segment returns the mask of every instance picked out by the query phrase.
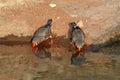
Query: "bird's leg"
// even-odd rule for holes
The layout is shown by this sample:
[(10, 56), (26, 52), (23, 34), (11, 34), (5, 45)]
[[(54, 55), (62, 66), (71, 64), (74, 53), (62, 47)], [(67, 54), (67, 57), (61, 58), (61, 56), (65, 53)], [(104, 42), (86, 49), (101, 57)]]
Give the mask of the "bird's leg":
[(80, 51), (81, 51), (81, 47), (77, 47), (78, 51), (78, 57), (80, 57), (81, 56)]
[(81, 47), (76, 48), (78, 49), (78, 53), (79, 52), (81, 51)]
[(81, 55), (79, 51), (78, 53), (78, 57), (82, 56)]

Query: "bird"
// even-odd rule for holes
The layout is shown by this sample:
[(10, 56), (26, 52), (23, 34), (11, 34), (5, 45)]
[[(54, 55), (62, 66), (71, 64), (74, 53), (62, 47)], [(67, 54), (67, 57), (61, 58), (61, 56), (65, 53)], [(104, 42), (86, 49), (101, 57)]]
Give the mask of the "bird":
[[(71, 28), (70, 35), (71, 43), (74, 48), (77, 48), (78, 52), (80, 52), (82, 47), (86, 44), (86, 42), (85, 37), (86, 39), (85, 34), (82, 29), (78, 26), (77, 25), (75, 22), (70, 22), (69, 25)], [(79, 55), (80, 57), (80, 54)]]
[(48, 19), (47, 23), (43, 26), (39, 27), (35, 32), (31, 40), (32, 44), (33, 49), (34, 48), (38, 46), (38, 44), (39, 46), (41, 42), (42, 43), (44, 41), (48, 40), (49, 38), (52, 39), (51, 33), (52, 34), (51, 28), (52, 24), (52, 19)]

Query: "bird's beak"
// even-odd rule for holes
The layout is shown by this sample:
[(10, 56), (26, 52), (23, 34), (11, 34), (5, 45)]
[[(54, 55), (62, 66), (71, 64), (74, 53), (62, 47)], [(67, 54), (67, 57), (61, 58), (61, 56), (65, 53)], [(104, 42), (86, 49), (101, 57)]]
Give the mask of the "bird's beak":
[(33, 48), (37, 46), (36, 43), (33, 42), (32, 45)]

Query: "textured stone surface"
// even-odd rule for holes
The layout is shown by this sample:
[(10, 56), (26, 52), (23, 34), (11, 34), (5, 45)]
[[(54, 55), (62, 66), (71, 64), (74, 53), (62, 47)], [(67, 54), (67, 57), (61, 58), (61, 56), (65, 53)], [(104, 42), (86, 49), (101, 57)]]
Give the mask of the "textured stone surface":
[[(48, 19), (51, 18), (53, 19), (53, 34), (55, 34), (59, 36), (63, 36), (63, 35), (67, 37), (68, 29), (68, 23), (72, 21), (76, 21), (77, 22), (82, 21), (84, 26), (85, 27), (82, 27), (86, 34), (88, 42), (89, 43), (102, 43), (105, 41), (109, 39), (104, 38), (104, 40), (102, 40), (103, 42), (101, 42), (101, 40), (100, 38), (104, 35), (112, 37), (110, 36), (112, 35), (106, 35), (106, 34), (117, 26), (120, 25), (120, 1), (118, 0), (99, 0), (101, 1), (95, 0), (85, 0), (87, 1), (81, 0), (75, 0), (77, 1), (71, 0), (66, 0), (68, 1), (63, 0), (59, 1), (60, 0), (53, 0), (55, 1), (49, 0), (11, 0), (1, 0), (0, 3), (0, 37), (4, 37), (11, 34), (21, 37), (22, 36), (29, 36), (33, 35), (34, 31), (39, 27), (45, 24)], [(54, 7), (50, 7), (49, 4), (56, 4), (56, 6)]]

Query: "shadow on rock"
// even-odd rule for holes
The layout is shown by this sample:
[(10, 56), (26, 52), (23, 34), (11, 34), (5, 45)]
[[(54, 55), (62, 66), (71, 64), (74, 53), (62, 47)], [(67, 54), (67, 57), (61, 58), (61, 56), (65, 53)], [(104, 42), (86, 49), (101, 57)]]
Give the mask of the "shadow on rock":
[(120, 40), (115, 38), (120, 38), (120, 34), (119, 36), (117, 35), (113, 38), (111, 38), (107, 41), (103, 43), (99, 44), (94, 44), (96, 45), (93, 44), (89, 45), (89, 46), (88, 50), (93, 52), (97, 52), (101, 50), (101, 49), (113, 47), (111, 46), (117, 46), (115, 47), (120, 46)]
[(68, 27), (69, 25), (68, 33), (68, 37), (69, 41), (72, 41), (72, 32), (73, 30), (71, 24), (69, 22)]
[[(104, 41), (106, 42), (101, 43), (103, 42), (93, 45), (90, 45), (89, 50), (93, 52), (97, 52), (102, 49), (105, 48), (114, 46), (120, 46), (120, 25), (117, 26), (109, 31), (105, 34), (101, 36), (99, 36), (101, 37), (97, 39), (101, 40), (100, 39)], [(105, 41), (105, 40), (106, 40), (107, 41)], [(116, 44), (117, 44), (118, 45), (116, 45)]]

